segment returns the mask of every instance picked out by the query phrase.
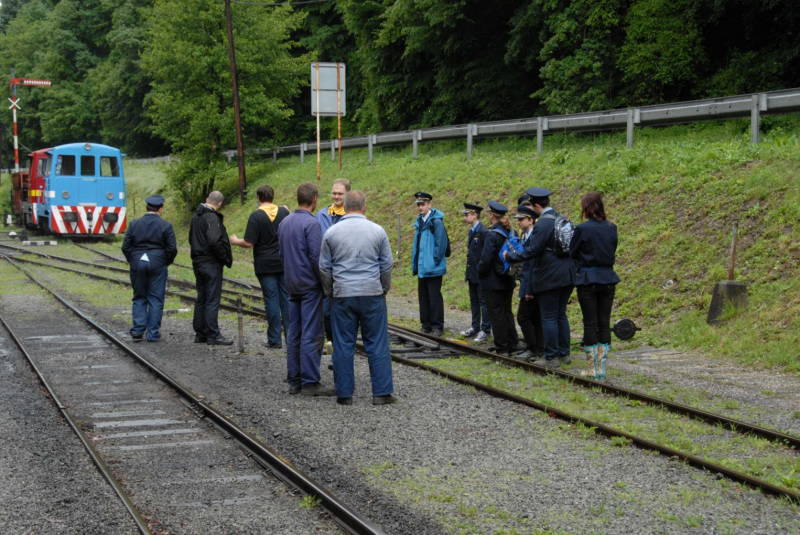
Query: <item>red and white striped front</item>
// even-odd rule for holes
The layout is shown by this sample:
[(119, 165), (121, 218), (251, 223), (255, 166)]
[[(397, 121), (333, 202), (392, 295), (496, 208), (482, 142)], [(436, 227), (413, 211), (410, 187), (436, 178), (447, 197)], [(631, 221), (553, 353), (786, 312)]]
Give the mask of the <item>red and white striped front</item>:
[[(74, 206), (51, 206), (50, 224), (52, 231), (61, 234), (102, 235), (112, 235), (122, 233), (126, 228), (126, 207)], [(73, 222), (65, 221), (64, 214), (71, 212), (77, 213), (77, 221)], [(119, 219), (115, 222), (105, 222), (105, 214), (117, 214)], [(92, 214), (91, 221), (88, 215)]]

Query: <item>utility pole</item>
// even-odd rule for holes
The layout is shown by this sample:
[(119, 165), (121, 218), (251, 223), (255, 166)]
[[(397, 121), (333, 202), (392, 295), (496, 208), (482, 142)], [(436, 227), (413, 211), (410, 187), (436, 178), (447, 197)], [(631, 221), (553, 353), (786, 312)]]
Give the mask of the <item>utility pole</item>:
[(239, 177), (241, 202), (244, 204), (246, 199), (246, 180), (243, 141), (241, 125), (240, 106), (236, 68), (234, 45), (232, 27), (231, 4), (230, 0), (225, 0), (225, 13), (227, 25), (227, 30), (231, 71), (233, 96), (235, 117), (235, 123), (237, 146)]

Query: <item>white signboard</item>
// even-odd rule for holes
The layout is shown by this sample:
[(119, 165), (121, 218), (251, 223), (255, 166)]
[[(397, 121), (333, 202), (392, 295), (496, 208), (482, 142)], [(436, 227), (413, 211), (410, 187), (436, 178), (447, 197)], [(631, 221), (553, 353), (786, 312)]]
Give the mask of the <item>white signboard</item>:
[[(339, 72), (338, 88), (341, 92), (341, 116), (346, 116), (346, 101), (345, 97), (346, 93), (346, 71), (344, 63), (316, 63), (311, 63), (311, 107), (312, 115), (316, 115), (317, 111), (317, 80), (319, 81), (319, 104), (321, 116), (337, 116), (337, 64)], [(317, 64), (319, 67), (319, 78), (317, 79)]]

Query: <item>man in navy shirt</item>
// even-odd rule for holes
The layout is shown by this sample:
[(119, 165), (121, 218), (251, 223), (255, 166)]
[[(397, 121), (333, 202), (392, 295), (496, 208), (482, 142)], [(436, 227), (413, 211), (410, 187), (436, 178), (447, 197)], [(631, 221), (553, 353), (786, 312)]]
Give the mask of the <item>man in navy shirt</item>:
[(320, 363), (323, 338), (323, 297), (319, 263), (322, 235), (320, 224), (312, 214), (318, 203), (318, 189), (313, 183), (303, 183), (298, 187), (297, 196), (298, 208), (281, 222), (278, 231), (281, 258), (283, 263), (286, 286), (289, 296), (289, 315), (287, 327), (287, 372), (290, 388), (289, 393), (307, 396), (333, 396), (336, 392), (331, 388), (323, 388), (320, 384)]
[(131, 285), (134, 291), (132, 311), (133, 323), (130, 333), (134, 340), (141, 340), (146, 330), (147, 342), (158, 342), (160, 338), (160, 331), (167, 279), (168, 265), (172, 264), (178, 252), (173, 228), (171, 224), (161, 218), (165, 198), (160, 195), (153, 195), (145, 199), (147, 213), (142, 217), (132, 221), (125, 235), (122, 250), (130, 266)]

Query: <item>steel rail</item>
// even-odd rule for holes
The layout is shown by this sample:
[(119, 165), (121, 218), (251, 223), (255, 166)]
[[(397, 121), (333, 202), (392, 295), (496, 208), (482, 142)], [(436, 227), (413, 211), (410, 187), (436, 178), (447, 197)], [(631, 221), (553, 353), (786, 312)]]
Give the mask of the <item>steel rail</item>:
[[(4, 247), (27, 254), (30, 254), (44, 258), (56, 260), (61, 262), (87, 266), (119, 273), (130, 274), (130, 269), (92, 263), (87, 261), (34, 251), (20, 247), (4, 245), (0, 242), (0, 247)], [(235, 290), (222, 289), (223, 293), (251, 299), (263, 300), (263, 296), (234, 291)], [(196, 289), (196, 284), (169, 276), (168, 281), (177, 286), (189, 289)], [(120, 262), (124, 262), (118, 259), (114, 259)]]
[[(129, 281), (122, 280), (91, 273), (53, 264), (49, 264), (21, 258), (15, 258), (15, 261), (30, 264), (37, 266), (59, 270), (87, 277), (96, 280), (107, 282), (115, 283), (126, 287), (130, 286)], [(246, 315), (262, 318), (266, 318), (266, 313), (259, 310), (243, 304), (242, 311)], [(165, 294), (194, 302), (196, 302), (196, 297), (182, 293), (170, 290), (165, 290)], [(220, 303), (219, 308), (232, 312), (238, 312), (238, 308), (233, 305), (228, 305)], [(234, 299), (223, 296), (220, 298), (235, 303)]]
[(55, 390), (49, 383), (20, 339), (4, 318), (0, 314), (0, 321), (37, 376), (39, 380), (64, 418), (77, 436), (102, 476), (112, 488), (134, 521), (141, 535), (153, 535), (151, 530), (100, 455), (94, 447), (66, 406), (62, 403)]
[(320, 506), (327, 510), (335, 521), (348, 533), (356, 535), (383, 535), (384, 531), (374, 523), (347, 505), (320, 484), (297, 468), (273, 449), (252, 436), (202, 399), (142, 356), (102, 326), (87, 316), (62, 296), (38, 280), (29, 272), (4, 255), (4, 259), (25, 274), (32, 281), (51, 295), (81, 319), (142, 365), (159, 379), (171, 387), (195, 409), (228, 434), (260, 464), (272, 472), (277, 477), (304, 494), (314, 496), (320, 499)]
[[(696, 468), (719, 473), (735, 482), (745, 484), (764, 493), (788, 498), (800, 504), (800, 494), (790, 490), (706, 460), (700, 457), (667, 447), (595, 421), (574, 415), (553, 407), (533, 401), (471, 379), (460, 376), (417, 361), (391, 354), (392, 360), (401, 364), (422, 369), (460, 384), (471, 386), (495, 397), (530, 407), (546, 413), (550, 416), (575, 424), (582, 424), (587, 428), (608, 437), (622, 437), (641, 449), (655, 451), (672, 459), (679, 459)], [(367, 352), (360, 342), (357, 346), (361, 352)]]
[(449, 348), (459, 351), (464, 354), (485, 358), (511, 366), (542, 375), (552, 374), (584, 387), (600, 389), (606, 393), (641, 401), (657, 406), (659, 405), (672, 412), (692, 417), (707, 423), (721, 425), (734, 432), (746, 432), (756, 436), (800, 450), (800, 437), (773, 430), (665, 399), (569, 373), (562, 370), (550, 368), (502, 356), (488, 351), (424, 333), (394, 325), (389, 325), (390, 332), (394, 331), (398, 333), (406, 332), (429, 339)]

